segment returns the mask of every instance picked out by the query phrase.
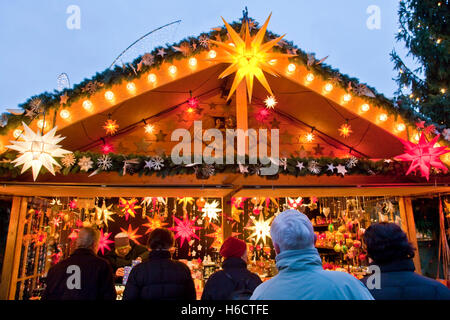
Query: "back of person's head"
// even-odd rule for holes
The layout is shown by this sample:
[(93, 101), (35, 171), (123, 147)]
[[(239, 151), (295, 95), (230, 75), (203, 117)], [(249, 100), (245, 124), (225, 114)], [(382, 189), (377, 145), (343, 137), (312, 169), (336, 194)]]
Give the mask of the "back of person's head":
[(270, 231), (272, 240), (275, 246), (278, 246), (280, 251), (305, 249), (314, 248), (315, 237), (313, 227), (311, 222), (306, 215), (296, 210), (290, 209), (281, 213), (273, 220)]
[(226, 259), (232, 257), (238, 258), (242, 258), (246, 252), (247, 250), (246, 243), (243, 241), (237, 238), (233, 237), (228, 237), (223, 243), (220, 249), (219, 254)]
[(408, 240), (405, 233), (397, 224), (393, 223), (382, 222), (380, 223), (373, 224), (367, 228), (364, 234), (364, 241), (367, 248), (368, 256), (376, 263), (387, 263), (399, 260), (408, 259), (414, 257), (414, 249)]
[(78, 232), (78, 236), (76, 241), (76, 245), (77, 249), (82, 248), (94, 250), (98, 244), (100, 235), (98, 231), (98, 230), (95, 229), (91, 227), (84, 227)]
[(150, 234), (148, 241), (148, 245), (150, 249), (155, 250), (167, 250), (174, 246), (174, 238), (173, 233), (169, 230), (165, 228), (158, 228), (153, 230)]

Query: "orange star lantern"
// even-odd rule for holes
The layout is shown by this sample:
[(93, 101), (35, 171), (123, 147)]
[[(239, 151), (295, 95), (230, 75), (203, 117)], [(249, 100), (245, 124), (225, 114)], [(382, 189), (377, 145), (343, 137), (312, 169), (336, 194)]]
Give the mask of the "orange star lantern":
[(141, 208), (135, 204), (139, 201), (137, 199), (133, 198), (129, 200), (122, 198), (120, 198), (119, 201), (119, 207), (121, 207), (122, 212), (125, 216), (125, 218), (127, 221), (130, 215), (134, 218), (136, 213), (135, 209)]
[(342, 137), (347, 138), (353, 131), (351, 130), (351, 126), (348, 124), (344, 124), (340, 127), (339, 131), (341, 136), (344, 136)]
[(117, 131), (119, 127), (119, 126), (115, 120), (108, 119), (103, 127), (106, 131), (106, 134), (114, 135)]
[(133, 241), (138, 244), (140, 244), (138, 240), (137, 242), (137, 239), (143, 236), (137, 234), (139, 227), (133, 230), (131, 225), (129, 225), (128, 228), (128, 230), (126, 230), (122, 228), (120, 228), (123, 233), (127, 234), (129, 240)]
[(153, 218), (147, 217), (148, 223), (142, 225), (145, 227), (147, 227), (147, 231), (144, 233), (147, 234), (154, 230), (154, 229), (161, 228), (168, 225), (168, 223), (166, 223), (162, 222), (160, 216), (157, 214), (155, 214)]

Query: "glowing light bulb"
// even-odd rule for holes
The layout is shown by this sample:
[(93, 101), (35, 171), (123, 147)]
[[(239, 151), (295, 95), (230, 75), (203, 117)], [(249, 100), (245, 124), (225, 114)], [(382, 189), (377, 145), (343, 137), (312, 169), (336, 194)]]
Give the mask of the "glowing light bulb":
[(289, 64), (287, 68), (289, 73), (293, 73), (296, 69), (296, 65), (292, 63), (290, 64)]
[(20, 137), (21, 136), (23, 131), (20, 129), (15, 129), (13, 132), (14, 139), (15, 137), (16, 139)]
[(442, 40), (440, 39), (441, 38), (437, 39), (436, 43), (439, 44), (440, 44)]
[(268, 63), (273, 66), (274, 65), (277, 63), (277, 59), (273, 59), (268, 62)]
[(446, 89), (445, 88), (441, 88), (440, 91), (443, 95), (444, 94), (446, 93)]
[(152, 73), (148, 75), (148, 81), (151, 83), (155, 83), (157, 79), (156, 75), (153, 73)]
[(154, 132), (154, 125), (148, 124), (144, 127), (146, 133), (150, 134)]
[(168, 70), (171, 75), (175, 75), (177, 71), (177, 67), (175, 65), (171, 65), (168, 69)]
[(62, 119), (66, 119), (70, 118), (70, 112), (68, 110), (64, 109), (60, 111), (60, 115)]
[(401, 123), (399, 124), (397, 124), (396, 129), (397, 131), (401, 132), (405, 130), (406, 128), (405, 124)]
[(314, 140), (314, 134), (312, 133), (307, 133), (305, 137), (306, 141), (311, 142)]
[(47, 126), (47, 122), (41, 119), (42, 120), (39, 120), (37, 124), (38, 128), (42, 129), (43, 128)]
[(312, 82), (314, 79), (315, 78), (313, 74), (311, 73), (309, 73), (306, 77), (306, 81), (308, 82)]
[(195, 109), (191, 107), (190, 106), (187, 110), (188, 113), (192, 113), (194, 110)]
[(277, 102), (274, 96), (269, 96), (265, 99), (264, 103), (265, 101), (266, 108), (271, 109), (273, 109), (277, 103)]
[(333, 89), (333, 85), (331, 83), (327, 83), (325, 86), (324, 90), (327, 92), (331, 92)]
[(383, 122), (387, 120), (388, 118), (387, 114), (384, 113), (379, 115), (379, 120)]
[(85, 100), (82, 104), (83, 108), (87, 111), (92, 111), (93, 107), (92, 102), (89, 100)]
[(114, 93), (112, 91), (109, 91), (105, 92), (105, 98), (109, 101), (115, 100), (114, 99)]
[(216, 58), (217, 54), (215, 50), (211, 50), (208, 52), (208, 56), (211, 60), (212, 59)]
[(136, 87), (134, 83), (132, 82), (128, 82), (126, 87), (129, 92), (134, 92), (136, 91)]
[(367, 112), (370, 108), (371, 107), (367, 104), (363, 104), (361, 107), (361, 111), (363, 112)]
[(189, 64), (191, 67), (195, 67), (197, 64), (197, 59), (193, 57), (189, 59)]
[(101, 149), (103, 154), (107, 154), (113, 152), (113, 146), (109, 144), (107, 144), (107, 143), (103, 145)]
[(352, 98), (350, 94), (345, 94), (343, 97), (343, 101), (345, 102), (349, 102), (351, 99)]

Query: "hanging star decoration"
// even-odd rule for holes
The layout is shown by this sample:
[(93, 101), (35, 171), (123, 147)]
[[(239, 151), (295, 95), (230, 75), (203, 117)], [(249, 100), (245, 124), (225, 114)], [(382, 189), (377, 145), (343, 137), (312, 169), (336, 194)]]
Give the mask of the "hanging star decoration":
[(289, 207), (294, 208), (292, 209), (297, 209), (299, 207), (303, 204), (303, 198), (301, 197), (296, 198), (296, 199), (288, 197), (288, 203)]
[(139, 201), (135, 198), (133, 198), (129, 200), (122, 198), (120, 198), (119, 201), (119, 207), (121, 208), (122, 212), (125, 216), (127, 222), (130, 215), (134, 218), (136, 213), (136, 209), (140, 208), (141, 207), (135, 204)]
[(178, 218), (174, 216), (173, 218), (176, 225), (177, 226), (175, 226), (169, 229), (175, 232), (175, 239), (181, 238), (180, 239), (180, 248), (183, 246), (185, 239), (188, 243), (193, 238), (199, 239), (199, 238), (195, 233), (196, 230), (203, 229), (200, 227), (195, 226), (195, 221), (196, 223), (197, 218), (192, 219), (194, 220), (190, 220), (187, 218), (183, 218), (183, 220), (179, 219)]
[(267, 20), (255, 36), (251, 36), (249, 30), (248, 23), (244, 21), (241, 28), (242, 37), (223, 19), (229, 35), (234, 45), (232, 46), (225, 42), (210, 40), (210, 42), (226, 50), (227, 56), (223, 58), (216, 58), (212, 60), (231, 64), (218, 78), (224, 78), (236, 72), (227, 100), (229, 100), (241, 82), (245, 78), (247, 86), (248, 98), (251, 102), (254, 79), (255, 76), (266, 90), (273, 96), (272, 91), (263, 72), (264, 71), (274, 76), (278, 76), (277, 70), (269, 64), (270, 60), (289, 57), (293, 55), (271, 52), (271, 49), (285, 36), (282, 36), (264, 43), (263, 42), (267, 28), (271, 16), (270, 14)]
[(97, 219), (103, 221), (103, 222), (108, 228), (108, 221), (116, 222), (115, 221), (115, 220), (110, 217), (116, 213), (113, 212), (109, 210), (112, 208), (113, 204), (107, 207), (105, 202), (104, 200), (101, 207), (95, 206), (95, 208)]
[(147, 228), (147, 229), (145, 233), (146, 235), (155, 229), (164, 227), (168, 225), (168, 223), (163, 222), (160, 217), (159, 214), (155, 214), (153, 217), (153, 218), (146, 216), (148, 217), (146, 217), (148, 221), (147, 223), (142, 225), (142, 226)]
[(76, 240), (78, 237), (78, 235), (79, 229), (73, 229), (69, 236), (67, 237), (72, 241)]
[(58, 127), (55, 127), (44, 135), (40, 133), (36, 133), (32, 130), (23, 122), (22, 122), (24, 130), (21, 136), (22, 140), (14, 141), (9, 141), (13, 144), (5, 147), (17, 151), (21, 154), (16, 159), (11, 162), (18, 166), (23, 165), (21, 172), (21, 174), (30, 168), (32, 168), (34, 182), (36, 180), (43, 165), (52, 175), (55, 175), (55, 170), (54, 166), (61, 167), (55, 159), (63, 157), (67, 154), (71, 154), (72, 152), (59, 148), (62, 146), (57, 144), (66, 138), (59, 135), (54, 136)]
[(340, 135), (344, 137), (345, 138), (349, 137), (349, 136), (353, 131), (351, 130), (351, 126), (348, 124), (342, 124), (342, 125), (339, 129)]
[[(223, 231), (221, 227), (211, 223), (212, 228), (213, 226), (214, 231), (213, 233), (205, 234), (206, 238), (207, 237), (213, 238), (213, 242), (211, 243), (210, 248), (215, 248), (213, 249), (219, 250), (221, 247), (224, 241)], [(238, 235), (240, 235), (240, 233), (236, 232), (232, 232), (231, 236), (234, 237)], [(201, 250), (201, 246), (199, 244), (198, 250), (200, 251)]]
[(98, 246), (98, 251), (96, 252), (102, 252), (102, 256), (103, 254), (104, 256), (105, 250), (110, 251), (111, 251), (110, 243), (111, 244), (115, 242), (109, 239), (111, 233), (104, 233), (102, 228), (100, 231), (100, 236)]
[(137, 239), (141, 237), (142, 237), (142, 235), (138, 235), (137, 232), (139, 228), (138, 226), (136, 229), (133, 229), (131, 225), (129, 225), (128, 228), (128, 230), (126, 230), (122, 228), (120, 228), (121, 231), (126, 234), (129, 239), (137, 244), (140, 244), (138, 240)]
[(271, 238), (270, 237), (270, 225), (272, 221), (275, 217), (273, 216), (266, 220), (264, 220), (263, 215), (259, 215), (259, 220), (258, 220), (253, 216), (250, 217), (254, 225), (250, 227), (246, 227), (246, 229), (254, 230), (253, 231), (253, 233), (247, 238), (250, 239), (255, 239), (255, 245), (259, 243), (260, 239), (262, 241), (264, 245), (266, 245), (267, 237)]
[(202, 209), (203, 214), (202, 216), (203, 218), (207, 218), (209, 222), (216, 221), (218, 220), (218, 213), (220, 213), (222, 211), (219, 207), (218, 209), (219, 203), (217, 200), (212, 201), (214, 202), (209, 203), (205, 203), (205, 205)]
[(106, 130), (106, 134), (114, 135), (117, 131), (119, 127), (116, 120), (114, 120), (108, 119), (105, 123), (103, 127)]
[(340, 174), (342, 174), (342, 176), (346, 176), (345, 175), (347, 172), (346, 167), (341, 164), (340, 164), (335, 168), (337, 169), (337, 173)]
[(177, 204), (183, 204), (183, 208), (186, 208), (187, 204), (193, 204), (194, 202), (194, 198), (192, 197), (184, 197), (182, 198), (178, 198), (177, 202), (179, 203)]
[(83, 156), (83, 157), (79, 159), (78, 163), (78, 167), (79, 165), (81, 171), (88, 171), (92, 168), (93, 164), (93, 162), (90, 157)]
[(406, 174), (407, 175), (419, 169), (422, 177), (426, 177), (427, 181), (429, 180), (430, 168), (433, 167), (440, 169), (445, 173), (449, 170), (447, 168), (438, 157), (450, 152), (450, 150), (446, 146), (440, 147), (434, 147), (438, 140), (440, 135), (438, 135), (428, 142), (424, 133), (422, 132), (418, 143), (417, 144), (401, 139), (400, 140), (404, 146), (405, 153), (395, 157), (399, 160), (404, 161), (411, 161), (411, 164)]

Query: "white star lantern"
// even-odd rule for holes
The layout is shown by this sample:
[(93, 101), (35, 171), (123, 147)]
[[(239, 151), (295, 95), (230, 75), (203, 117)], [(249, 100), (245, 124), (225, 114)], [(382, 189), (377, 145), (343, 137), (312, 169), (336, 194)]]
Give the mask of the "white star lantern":
[(219, 207), (218, 209), (219, 203), (217, 200), (215, 200), (211, 203), (205, 203), (205, 205), (203, 209), (202, 207), (203, 217), (208, 219), (210, 222), (214, 220), (218, 220), (218, 213), (220, 213), (222, 211)]
[(73, 152), (63, 149), (57, 144), (66, 138), (59, 135), (54, 136), (58, 127), (55, 127), (44, 135), (35, 132), (22, 122), (24, 130), (21, 136), (23, 140), (17, 141), (9, 141), (13, 144), (5, 147), (17, 151), (21, 154), (16, 159), (11, 162), (18, 166), (23, 165), (21, 173), (23, 173), (30, 168), (32, 168), (34, 182), (36, 180), (43, 165), (51, 174), (55, 175), (54, 166), (61, 167), (55, 159), (63, 157), (65, 155)]

